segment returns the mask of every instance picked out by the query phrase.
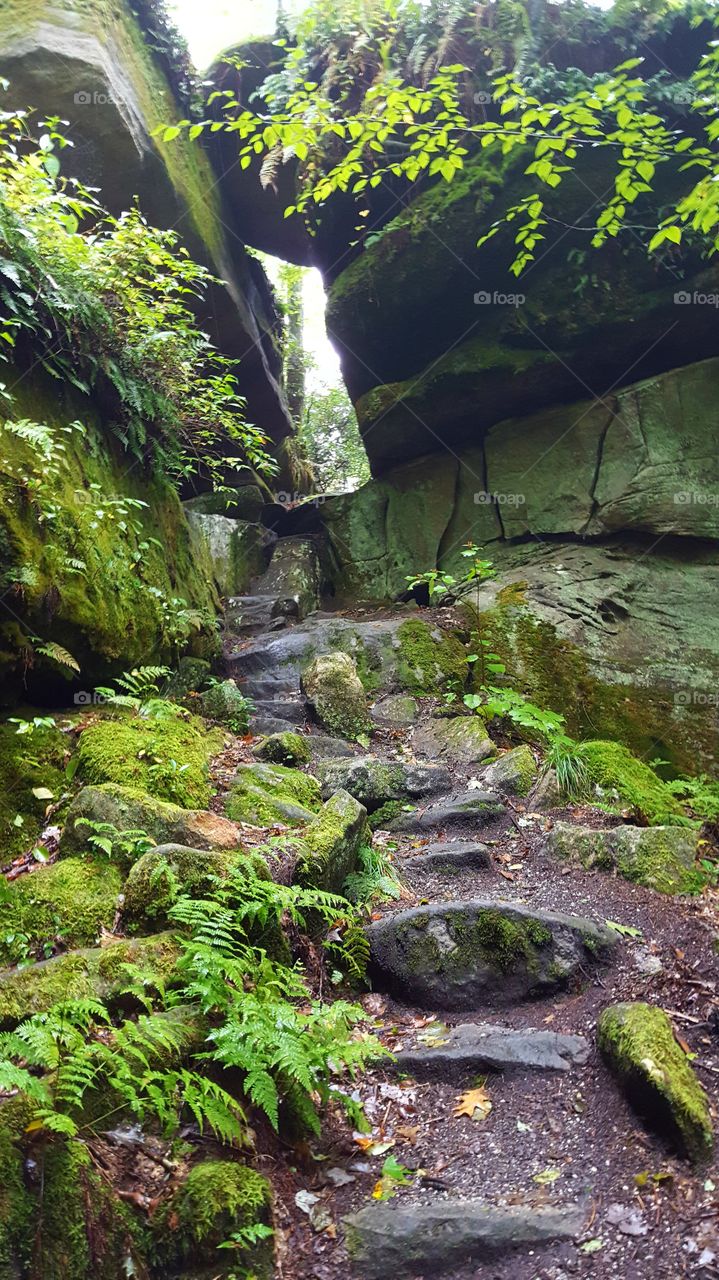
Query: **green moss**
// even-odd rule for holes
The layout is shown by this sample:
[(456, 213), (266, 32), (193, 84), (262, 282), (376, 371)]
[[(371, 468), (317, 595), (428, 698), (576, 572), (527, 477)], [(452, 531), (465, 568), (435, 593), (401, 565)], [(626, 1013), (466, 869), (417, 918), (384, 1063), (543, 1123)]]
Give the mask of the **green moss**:
[(23, 1155), (9, 1133), (0, 1127), (0, 1277), (4, 1280), (11, 1280), (20, 1273), (18, 1265), (30, 1256), (34, 1210), (32, 1199), (25, 1185), (23, 1174)]
[(713, 1148), (713, 1133), (708, 1099), (694, 1073), (684, 1052), (675, 1039), (670, 1019), (660, 1008), (638, 1002), (611, 1006), (602, 1013), (598, 1026), (599, 1047), (622, 1083), (631, 1101), (658, 1127), (664, 1130), (690, 1159), (700, 1162), (710, 1158)]
[(390, 821), (401, 814), (406, 809), (401, 800), (390, 800), (378, 808), (370, 815), (368, 820), (370, 827), (373, 832), (385, 828)]
[[(536, 950), (552, 943), (552, 932), (538, 921), (530, 919), (514, 919), (500, 910), (482, 909), (477, 914), (458, 912), (453, 913), (452, 930), (455, 945), (453, 949), (445, 952), (427, 931), (417, 937), (414, 930), (421, 927), (417, 918), (408, 929), (409, 953), (415, 952), (414, 964), (420, 968), (427, 969), (427, 947), (433, 944), (435, 951), (434, 962), (439, 973), (462, 974), (472, 970), (479, 959), (501, 973), (510, 973), (522, 965), (530, 973), (537, 968)], [(413, 962), (411, 958), (407, 961), (411, 969)]]
[(365, 688), (360, 677), (354, 658), (345, 652), (336, 651), (330, 654), (324, 653), (317, 656), (304, 671), (302, 681), (304, 690), (313, 707), (317, 719), (329, 732), (348, 739), (355, 739), (366, 733), (370, 733), (373, 727), (367, 711)]
[(200, 696), (200, 704), (203, 716), (224, 726), (239, 734), (247, 734), (249, 727), (249, 715), (250, 705), (233, 680), (229, 679), (213, 685)]
[(226, 805), (227, 814), (232, 820), (246, 822), (259, 826), (271, 826), (280, 823), (295, 825), (306, 823), (321, 806), (320, 785), (313, 776), (281, 765), (258, 763), (253, 765), (242, 765), (235, 776)]
[(684, 810), (667, 787), (650, 767), (637, 758), (625, 747), (617, 742), (605, 741), (592, 741), (581, 744), (577, 753), (586, 767), (591, 783), (601, 788), (603, 792), (615, 792), (617, 799), (609, 795), (604, 798), (608, 803), (631, 808), (650, 824), (660, 824), (682, 816)]
[(212, 755), (222, 748), (222, 734), (218, 731), (207, 733), (198, 720), (168, 719), (149, 721), (138, 716), (128, 720), (105, 720), (86, 729), (81, 736), (78, 748), (78, 774), (93, 783), (116, 783), (141, 789), (158, 799), (173, 802), (185, 808), (204, 808), (212, 795), (208, 766)]
[(340, 790), (334, 794), (304, 832), (292, 880), (306, 886), (342, 894), (347, 877), (358, 870), (360, 850), (364, 845), (371, 845), (371, 835), (366, 819), (366, 809), (348, 793)]
[(273, 734), (265, 738), (253, 749), (253, 753), (259, 758), (270, 762), (290, 766), (295, 766), (309, 763), (312, 754), (306, 738), (300, 734), (287, 731)]
[(11, 964), (31, 956), (50, 954), (59, 945), (70, 948), (85, 946), (94, 943), (102, 927), (109, 929), (113, 923), (122, 882), (118, 868), (108, 864), (91, 864), (84, 860), (68, 858), (47, 867), (43, 867), (8, 884), (0, 884), (3, 894), (0, 904), (0, 964)]
[(465, 688), (468, 672), (467, 655), (464, 647), (456, 636), (431, 627), (416, 618), (402, 624), (397, 633), (399, 649), (398, 677), (402, 688), (416, 695), (432, 695), (439, 689), (449, 688), (459, 690)]
[[(17, 734), (17, 725), (0, 724), (0, 841), (3, 863), (9, 863), (14, 856), (30, 847), (44, 826), (44, 814), (48, 801), (33, 795), (33, 788), (48, 788), (56, 799), (60, 797), (65, 787), (64, 767), (71, 739), (58, 728), (36, 729), (30, 734)], [(23, 713), (19, 710), (17, 717), (23, 719)], [(31, 718), (34, 713), (27, 711), (27, 717)], [(22, 820), (22, 826), (17, 821), (18, 815)]]
[(157, 850), (153, 849), (142, 856), (131, 868), (124, 889), (123, 919), (134, 926), (161, 927), (168, 923), (168, 913), (175, 900), (178, 891), (191, 897), (203, 897), (211, 894), (217, 879), (225, 879), (242, 854), (240, 850), (234, 852), (197, 850), (179, 845), (168, 845)]
[[(271, 1189), (267, 1180), (249, 1167), (229, 1160), (206, 1160), (191, 1169), (185, 1182), (160, 1208), (153, 1218), (154, 1255), (161, 1267), (184, 1267), (189, 1263), (212, 1263), (212, 1275), (220, 1278), (237, 1272), (238, 1256), (231, 1251), (218, 1252), (218, 1246), (235, 1232), (258, 1223), (269, 1225), (271, 1218)], [(248, 1265), (255, 1276), (269, 1279), (272, 1274), (272, 1247), (269, 1239), (241, 1256), (243, 1265)]]

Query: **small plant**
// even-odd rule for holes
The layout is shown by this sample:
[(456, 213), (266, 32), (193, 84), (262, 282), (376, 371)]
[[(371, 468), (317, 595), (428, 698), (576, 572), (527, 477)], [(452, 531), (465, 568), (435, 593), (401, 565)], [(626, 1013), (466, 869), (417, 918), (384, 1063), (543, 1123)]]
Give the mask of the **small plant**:
[(121, 831), (112, 824), (81, 817), (76, 820), (75, 826), (88, 828), (87, 841), (95, 852), (99, 852), (110, 858), (120, 857), (132, 863), (154, 846), (156, 842), (143, 830), (130, 829)]
[(396, 899), (401, 896), (402, 886), (387, 850), (378, 845), (364, 845), (359, 852), (359, 870), (349, 875), (343, 887), (350, 901), (359, 906), (366, 906), (389, 899)]
[(414, 1178), (413, 1172), (390, 1154), (383, 1163), (380, 1178), (374, 1186), (372, 1194), (373, 1200), (384, 1201), (391, 1199), (400, 1187), (411, 1185)]

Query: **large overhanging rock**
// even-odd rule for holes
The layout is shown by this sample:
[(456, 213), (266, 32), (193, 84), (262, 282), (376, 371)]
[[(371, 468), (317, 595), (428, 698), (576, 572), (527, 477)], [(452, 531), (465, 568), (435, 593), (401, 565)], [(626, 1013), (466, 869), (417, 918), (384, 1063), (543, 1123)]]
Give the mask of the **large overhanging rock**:
[(218, 184), (199, 144), (179, 138), (167, 143), (152, 135), (158, 126), (169, 125), (186, 114), (168, 80), (160, 60), (152, 53), (153, 38), (144, 34), (128, 0), (111, 5), (92, 0), (77, 10), (69, 0), (38, 0), (30, 6), (22, 0), (6, 0), (0, 8), (0, 59), (4, 76), (11, 82), (6, 105), (36, 108), (41, 117), (60, 116), (75, 147), (62, 153), (63, 170), (100, 189), (102, 202), (115, 214), (128, 208), (137, 194), (144, 214), (157, 226), (177, 228), (193, 256), (207, 265), (225, 284), (211, 288), (200, 318), (220, 349), (240, 362), (240, 388), (247, 400), (248, 416), (279, 442), (292, 430), (279, 386), (279, 364), (270, 335), (276, 319), (270, 290), (260, 264), (248, 256), (238, 236), (226, 234)]

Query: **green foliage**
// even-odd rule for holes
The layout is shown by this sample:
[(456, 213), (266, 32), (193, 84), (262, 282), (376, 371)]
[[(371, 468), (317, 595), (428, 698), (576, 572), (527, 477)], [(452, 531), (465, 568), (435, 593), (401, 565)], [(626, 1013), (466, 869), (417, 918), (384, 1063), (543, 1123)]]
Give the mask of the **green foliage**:
[(669, 781), (665, 784), (668, 790), (689, 810), (692, 815), (712, 823), (719, 820), (719, 783), (707, 775), (703, 774), (696, 777), (684, 777)]
[(154, 846), (155, 842), (145, 831), (131, 829), (119, 831), (114, 824), (81, 817), (76, 820), (76, 827), (84, 827), (88, 829), (87, 842), (95, 853), (100, 853), (110, 858), (118, 858), (122, 861), (132, 863)]
[[(176, 232), (153, 229), (136, 208), (111, 218), (84, 187), (60, 176), (60, 155), (67, 144), (55, 120), (45, 121), (38, 140), (31, 134), (26, 111), (0, 114), (0, 361), (16, 348), (36, 352), (44, 368), (88, 395), (93, 386), (111, 385), (121, 419), (120, 434), (124, 447), (140, 458), (153, 457), (163, 471), (181, 479), (202, 467), (214, 472), (226, 464), (232, 443), (254, 467), (272, 471), (261, 431), (242, 420), (243, 401), (237, 392), (233, 363), (219, 354), (198, 327), (190, 302), (202, 296), (214, 277), (188, 256)], [(57, 465), (57, 443), (49, 439), (45, 425), (20, 423), (13, 427), (49, 457), (50, 466)], [(10, 402), (8, 389), (0, 382), (0, 393)]]
[(344, 890), (351, 902), (362, 907), (368, 907), (375, 903), (401, 897), (402, 888), (388, 850), (379, 844), (361, 846), (359, 853), (359, 867), (357, 871), (349, 875), (345, 881)]
[(354, 1026), (364, 1017), (361, 1009), (342, 1000), (327, 1006), (313, 1000), (299, 970), (273, 962), (265, 951), (251, 944), (248, 934), (251, 927), (278, 921), (287, 915), (294, 924), (305, 925), (308, 912), (330, 923), (346, 912), (346, 902), (334, 895), (256, 879), (249, 859), (218, 884), (214, 898), (198, 901), (180, 898), (171, 916), (191, 933), (178, 967), (184, 981), (183, 998), (197, 1004), (211, 1021), (210, 1041), (214, 1047), (204, 1055), (208, 1060), (243, 1072), (245, 1094), (278, 1127), (282, 1100), (301, 1105), (303, 1117), (316, 1130), (320, 1129), (317, 1108), (332, 1099), (350, 1108), (353, 1102), (332, 1080), (343, 1069), (354, 1075), (368, 1059), (380, 1052), (373, 1040), (354, 1034)]

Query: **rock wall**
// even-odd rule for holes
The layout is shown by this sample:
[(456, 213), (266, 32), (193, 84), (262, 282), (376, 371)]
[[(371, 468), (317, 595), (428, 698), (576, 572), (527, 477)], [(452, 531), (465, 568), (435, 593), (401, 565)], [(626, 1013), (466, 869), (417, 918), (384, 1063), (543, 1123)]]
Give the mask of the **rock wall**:
[(57, 115), (68, 124), (63, 128), (75, 146), (63, 153), (63, 169), (100, 190), (103, 203), (115, 214), (125, 210), (137, 195), (143, 212), (156, 226), (177, 228), (192, 255), (226, 282), (211, 289), (201, 314), (202, 323), (219, 349), (239, 361), (239, 379), (249, 418), (278, 443), (292, 431), (279, 383), (280, 363), (273, 339), (277, 320), (271, 291), (260, 264), (248, 255), (224, 211), (218, 181), (200, 144), (183, 137), (167, 142), (152, 135), (159, 126), (171, 125), (186, 114), (128, 0), (5, 0), (0, 9), (0, 64), (11, 86), (6, 98), (13, 107), (35, 107), (41, 116)]

